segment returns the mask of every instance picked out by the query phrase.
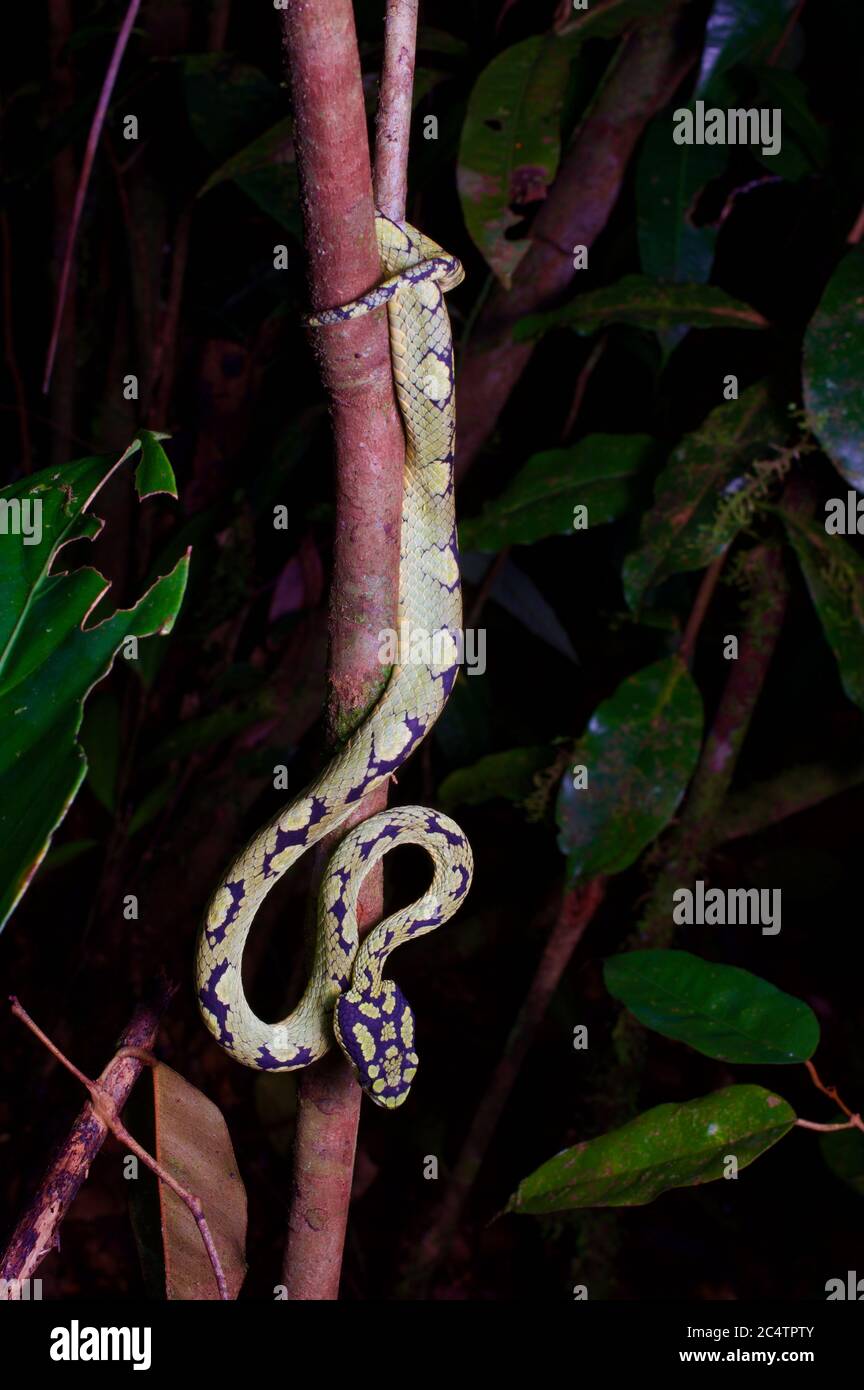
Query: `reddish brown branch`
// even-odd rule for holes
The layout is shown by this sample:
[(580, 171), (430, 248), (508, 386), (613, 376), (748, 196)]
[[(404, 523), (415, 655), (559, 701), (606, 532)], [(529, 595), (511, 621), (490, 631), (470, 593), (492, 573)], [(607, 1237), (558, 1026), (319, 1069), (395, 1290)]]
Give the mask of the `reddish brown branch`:
[(694, 646), (721, 574), (727, 553), (725, 550), (714, 559), (704, 573), (697, 594), (679, 649), (681, 660), (689, 667), (692, 663)]
[[(94, 1116), (163, 1183), (170, 1188), (187, 1207), (197, 1225), (214, 1274), (221, 1300), (230, 1301), (230, 1295), (220, 1259), (206, 1220), (200, 1198), (180, 1184), (172, 1174), (146, 1151), (131, 1134), (122, 1122), (117, 1101), (101, 1079), (93, 1080), (80, 1071), (62, 1052), (33, 1020), (13, 995), (10, 1001), (12, 1014), (20, 1019), (48, 1050), (89, 1092)], [(157, 1061), (146, 1050), (134, 1046), (122, 1048), (119, 1061), (157, 1066)]]
[(716, 826), (772, 659), (785, 614), (788, 590), (780, 546), (767, 542), (749, 553), (746, 563), (750, 592), (737, 660), (730, 662), (730, 672), (689, 789), (681, 819), (667, 841), (663, 870), (656, 880), (634, 944), (657, 947), (667, 945), (672, 933), (671, 905), (673, 892), (693, 879), (716, 841)]
[(555, 304), (574, 281), (573, 248), (579, 245), (591, 246), (604, 227), (617, 200), (634, 149), (647, 123), (695, 60), (695, 54), (680, 54), (676, 39), (676, 25), (681, 6), (676, 2), (659, 19), (626, 37), (610, 74), (564, 156), (554, 184), (535, 221), (530, 246), (515, 272), (510, 292), (497, 286), (485, 304), (460, 365), (457, 476), (464, 474), (491, 433), (504, 406), (532, 355), (533, 344), (513, 343), (512, 330), (519, 318)]
[(564, 892), (557, 920), (546, 942), (539, 964), (506, 1042), (502, 1054), (464, 1142), (443, 1199), (432, 1224), (420, 1244), (416, 1264), (409, 1274), (409, 1282), (421, 1289), (425, 1287), (448, 1249), (491, 1141), (538, 1028), (576, 947), (603, 899), (606, 880), (597, 878)]
[(48, 393), (71, 276), (78, 230), (97, 148), (119, 70), (140, 5), (140, 0), (129, 0), (125, 17), (116, 40), (89, 131), (65, 247), (65, 251), (43, 380), (43, 392)]
[[(380, 633), (396, 626), (404, 439), (394, 399), (386, 318), (382, 311), (317, 332), (316, 347), (331, 405), (336, 455), (336, 526), (330, 620), (329, 725), (335, 742), (359, 724), (381, 692), (386, 672), (379, 661)], [(326, 6), (292, 4), (283, 16), (283, 34), (292, 87), (312, 306), (321, 309), (349, 301), (377, 282), (381, 273), (374, 230), (374, 204), (358, 51), (351, 0), (329, 0)], [(283, 1276), (289, 1299), (335, 1299), (338, 1292), (361, 1094), (346, 1060), (334, 1052), (301, 1075), (294, 1161), (294, 1182)], [(369, 874), (358, 906), (361, 931), (382, 915), (381, 874)], [(365, 799), (339, 833), (386, 805), (386, 788)], [(397, 153), (392, 149), (378, 167), (391, 167)], [(389, 203), (391, 215), (404, 215), (404, 209)]]
[(401, 221), (405, 216), (407, 197), (407, 159), (411, 119), (416, 41), (418, 0), (388, 0), (382, 78), (376, 125), (375, 194), (377, 207), (391, 219)]
[[(89, 1101), (83, 1107), (15, 1228), (0, 1262), (0, 1280), (21, 1282), (31, 1277), (52, 1248), (59, 1246), (59, 1229), (109, 1132), (109, 1126)], [(154, 1044), (160, 1019), (176, 989), (161, 983), (151, 999), (142, 1002), (120, 1039), (120, 1050), (100, 1075), (99, 1084), (118, 1112), (122, 1110), (142, 1069), (140, 1061), (121, 1054), (124, 1048), (150, 1049)]]

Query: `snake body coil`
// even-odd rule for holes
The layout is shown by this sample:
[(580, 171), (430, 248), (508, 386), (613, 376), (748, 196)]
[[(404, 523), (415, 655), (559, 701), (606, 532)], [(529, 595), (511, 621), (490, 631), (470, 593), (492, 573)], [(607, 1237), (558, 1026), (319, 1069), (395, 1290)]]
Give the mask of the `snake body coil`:
[[(362, 798), (391, 777), (430, 731), (450, 694), (459, 666), (462, 612), (453, 491), (455, 425), (452, 339), (443, 293), (463, 279), (462, 265), (414, 229), (378, 215), (375, 229), (386, 279), (375, 290), (352, 303), (306, 319), (311, 327), (352, 319), (387, 304), (393, 374), (406, 440), (399, 590), (400, 651), (385, 692), (364, 723), (312, 784), (248, 843), (211, 899), (197, 946), (198, 995), (204, 1020), (217, 1039), (239, 1062), (261, 1069), (292, 1070), (307, 1066), (328, 1051), (334, 1036), (356, 1070), (362, 1086), (377, 1104), (393, 1109), (404, 1101), (417, 1067), (413, 1013), (395, 983), (382, 975), (387, 956), (401, 943), (431, 931), (453, 915), (471, 885), (471, 850), (460, 828), (446, 816), (417, 806), (376, 813), (345, 836), (330, 859), (320, 888), (313, 964), (306, 990), (294, 1011), (278, 1024), (264, 1023), (245, 1000), (241, 975), (242, 952), (256, 911), (271, 888), (304, 851), (338, 827)], [(434, 861), (434, 875), (429, 890), (418, 902), (379, 923), (358, 947), (356, 904), (364, 876), (388, 850), (406, 843), (421, 845)]]

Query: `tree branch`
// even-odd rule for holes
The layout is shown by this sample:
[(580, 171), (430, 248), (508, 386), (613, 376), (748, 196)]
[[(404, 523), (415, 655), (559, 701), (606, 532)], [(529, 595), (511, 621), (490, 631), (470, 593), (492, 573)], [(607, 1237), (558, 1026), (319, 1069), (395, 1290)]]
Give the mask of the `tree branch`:
[(533, 979), (505, 1044), (502, 1054), (464, 1142), (439, 1209), (420, 1245), (416, 1263), (407, 1276), (410, 1284), (421, 1290), (426, 1288), (438, 1265), (446, 1254), (489, 1146), (536, 1033), (573, 953), (604, 897), (605, 879), (596, 878), (564, 892), (555, 925), (546, 942)]
[[(88, 1101), (83, 1107), (15, 1228), (0, 1262), (0, 1281), (19, 1282), (31, 1278), (52, 1248), (59, 1247), (59, 1229), (108, 1134), (109, 1126)], [(160, 1019), (177, 988), (162, 981), (154, 990), (151, 997), (142, 1001), (120, 1039), (119, 1048), (150, 1049), (154, 1045)], [(118, 1052), (100, 1075), (99, 1084), (119, 1112), (123, 1109), (142, 1070), (141, 1061)]]
[[(404, 437), (394, 398), (387, 324), (384, 310), (317, 333), (316, 349), (331, 405), (336, 452), (336, 525), (330, 619), (329, 726), (334, 743), (360, 724), (381, 693), (386, 673), (379, 662), (380, 631), (395, 627), (397, 613)], [(283, 15), (283, 38), (292, 87), (312, 305), (317, 309), (343, 304), (369, 289), (381, 276), (374, 225), (374, 206), (359, 59), (351, 0), (329, 0), (326, 6), (293, 4)], [(337, 1298), (361, 1097), (352, 1070), (335, 1049), (300, 1077), (293, 1191), (282, 1275), (290, 1300)], [(361, 933), (380, 917), (383, 907), (381, 871), (367, 876), (357, 909)], [(338, 835), (387, 804), (386, 787), (366, 798)], [(377, 167), (390, 169), (408, 153), (390, 146)], [(399, 106), (384, 91), (381, 100), (389, 111)], [(404, 63), (398, 64), (399, 80), (404, 83)], [(333, 846), (325, 841), (319, 861)], [(399, 139), (408, 141), (406, 124)], [(390, 201), (391, 214), (401, 211)]]
[(498, 285), (489, 296), (472, 333), (471, 342), (460, 363), (457, 478), (464, 474), (493, 430), (500, 413), (531, 357), (533, 345), (512, 342), (512, 326), (523, 316), (553, 305), (573, 283), (573, 248), (578, 245), (591, 246), (605, 226), (617, 199), (634, 149), (648, 121), (685, 74), (696, 54), (679, 52), (676, 30), (681, 4), (676, 2), (664, 15), (625, 38), (611, 72), (565, 154), (556, 179), (534, 223), (530, 248), (517, 268), (509, 293)]
[(788, 591), (781, 550), (778, 544), (767, 543), (752, 550), (746, 560), (751, 585), (738, 659), (730, 664), (730, 672), (696, 770), (680, 820), (668, 839), (663, 869), (656, 880), (634, 944), (657, 947), (667, 944), (671, 934), (671, 892), (690, 881), (701, 867), (716, 838), (715, 830), (776, 645), (785, 614)]

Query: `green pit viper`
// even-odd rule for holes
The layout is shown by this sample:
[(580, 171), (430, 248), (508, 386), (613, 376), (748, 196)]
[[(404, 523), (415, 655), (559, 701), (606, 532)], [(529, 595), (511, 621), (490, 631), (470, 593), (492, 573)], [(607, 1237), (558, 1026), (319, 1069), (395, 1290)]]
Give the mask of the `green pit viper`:
[[(309, 786), (254, 836), (229, 869), (209, 903), (196, 950), (198, 999), (207, 1026), (230, 1055), (249, 1067), (289, 1071), (307, 1066), (327, 1052), (335, 1038), (354, 1068), (364, 1090), (378, 1105), (392, 1109), (404, 1102), (417, 1068), (413, 1012), (396, 984), (382, 974), (387, 957), (399, 944), (434, 930), (452, 916), (468, 891), (474, 865), (464, 832), (444, 814), (414, 806), (386, 810), (357, 825), (341, 841), (326, 866), (319, 893), (313, 963), (307, 986), (297, 1007), (278, 1024), (259, 1020), (245, 998), (241, 974), (243, 950), (255, 915), (265, 896), (304, 851), (340, 826), (362, 798), (389, 779), (431, 730), (450, 694), (460, 662), (462, 613), (453, 483), (455, 420), (453, 347), (444, 293), (463, 279), (462, 264), (412, 227), (377, 215), (376, 232), (384, 279), (374, 290), (349, 304), (305, 318), (308, 326), (322, 327), (364, 315), (386, 303), (393, 375), (406, 438), (398, 609), (399, 653), (383, 695), (362, 725)], [(421, 845), (433, 859), (434, 875), (428, 892), (415, 903), (380, 922), (359, 945), (355, 906), (364, 877), (389, 850), (403, 844)], [(418, 632), (429, 640), (412, 642)]]

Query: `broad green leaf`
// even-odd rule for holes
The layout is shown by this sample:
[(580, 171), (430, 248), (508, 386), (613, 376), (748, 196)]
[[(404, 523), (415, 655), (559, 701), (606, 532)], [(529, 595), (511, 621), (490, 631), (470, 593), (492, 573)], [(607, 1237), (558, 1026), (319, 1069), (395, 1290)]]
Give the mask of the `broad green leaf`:
[(572, 49), (554, 35), (532, 36), (496, 55), (478, 78), (470, 97), (458, 157), (457, 182), (466, 226), (473, 241), (497, 278), (508, 288), (514, 270), (529, 246), (528, 240), (508, 240), (506, 235), (522, 218), (510, 208), (542, 199), (557, 170), (560, 149), (559, 124)]
[(704, 187), (723, 173), (729, 156), (726, 147), (702, 145), (677, 145), (672, 139), (669, 113), (664, 113), (653, 120), (645, 136), (636, 171), (637, 226), (641, 266), (646, 275), (658, 280), (681, 284), (704, 284), (710, 276), (717, 232), (712, 226), (696, 227), (690, 218), (694, 205)]
[(485, 756), (470, 766), (457, 769), (444, 778), (439, 789), (439, 798), (444, 808), (460, 805), (476, 805), (500, 796), (515, 803), (521, 802), (535, 790), (534, 775), (549, 766), (554, 756), (550, 747), (538, 746), (511, 749)]
[[(213, 1242), (219, 1255), (230, 1297), (237, 1299), (246, 1271), (245, 1249), (247, 1220), (246, 1194), (225, 1120), (214, 1103), (171, 1068), (161, 1063), (153, 1069), (156, 1149), (155, 1157), (182, 1186), (200, 1199)], [(185, 1203), (160, 1180), (159, 1185), (165, 1276), (165, 1296), (170, 1300), (215, 1300), (219, 1298), (215, 1277), (196, 1222)]]
[(121, 729), (120, 708), (114, 692), (104, 688), (97, 691), (87, 703), (82, 723), (79, 740), (86, 756), (88, 768), (88, 785), (97, 799), (110, 814), (114, 812), (117, 779), (121, 752)]
[(806, 85), (796, 74), (778, 67), (765, 66), (758, 69), (756, 75), (759, 85), (758, 95), (752, 104), (759, 108), (777, 109), (781, 112), (782, 128), (782, 147), (775, 155), (764, 155), (760, 146), (754, 147), (753, 154), (768, 171), (790, 181), (795, 181), (809, 174), (819, 173), (824, 169), (829, 153), (829, 141), (826, 128), (819, 123), (810, 105)]
[(201, 197), (221, 182), (239, 179), (243, 176), (277, 164), (294, 164), (294, 147), (293, 140), (294, 118), (288, 115), (276, 123), (228, 159), (213, 172), (202, 187), (197, 196)]
[(302, 236), (298, 183), (292, 140), (293, 118), (284, 114), (285, 98), (279, 87), (258, 69), (222, 54), (193, 55), (183, 60), (186, 97), (192, 130), (210, 155), (220, 162), (199, 192), (199, 197), (222, 182), (232, 181), (260, 208), (294, 235)]
[(559, 847), (566, 855), (569, 881), (619, 872), (628, 867), (667, 824), (682, 799), (699, 754), (703, 720), (701, 696), (686, 667), (676, 655), (653, 664), (625, 680), (612, 695), (597, 708), (573, 754), (573, 767), (587, 767), (587, 786), (577, 790), (572, 773), (565, 772), (558, 798)]
[(771, 1065), (802, 1063), (811, 1057), (819, 1042), (819, 1022), (807, 1004), (744, 969), (710, 963), (682, 950), (638, 950), (609, 959), (603, 968), (607, 990), (627, 1007), (641, 1023), (666, 1037), (684, 1042), (706, 1056), (729, 1062)]
[(223, 163), (273, 126), (286, 113), (287, 101), (277, 85), (258, 68), (237, 61), (228, 54), (190, 54), (181, 59), (187, 108), (193, 133), (209, 154)]
[(0, 535), (0, 926), (8, 918), (46, 852), (51, 839), (87, 772), (86, 755), (77, 739), (86, 695), (108, 671), (124, 638), (170, 632), (182, 601), (188, 569), (188, 555), (181, 558), (169, 574), (157, 580), (131, 609), (104, 613), (101, 601), (109, 586), (97, 571), (87, 566), (70, 573), (56, 568), (55, 560), (65, 544), (98, 535), (102, 522), (86, 510), (109, 477), (141, 448), (138, 440), (118, 459), (90, 458), (29, 476), (0, 492), (2, 510), (41, 507), (39, 535)]
[(639, 546), (626, 560), (623, 571), (624, 590), (629, 606), (636, 611), (648, 590), (675, 573), (702, 568), (723, 551), (746, 522), (737, 504), (748, 480), (747, 464), (783, 440), (788, 425), (772, 403), (765, 383), (759, 383), (745, 391), (737, 401), (725, 402), (714, 409), (700, 427), (678, 445), (656, 481), (653, 505), (642, 521)]
[(542, 1214), (595, 1206), (635, 1206), (647, 1204), (669, 1189), (703, 1184), (724, 1177), (728, 1156), (736, 1157), (739, 1172), (783, 1137), (795, 1125), (796, 1114), (784, 1099), (758, 1086), (733, 1086), (689, 1102), (658, 1105), (619, 1129), (566, 1150), (549, 1160), (521, 1183), (505, 1211), (524, 1214)]
[(780, 36), (798, 0), (714, 0), (706, 27), (696, 95), (701, 97), (716, 80), (739, 62), (767, 57), (767, 50)]
[[(861, 1196), (864, 1196), (864, 1134), (858, 1129), (819, 1134), (819, 1146), (826, 1163), (833, 1173)], [(835, 1120), (842, 1123), (845, 1118), (838, 1112)]]
[(171, 795), (175, 791), (177, 784), (177, 778), (172, 776), (160, 783), (147, 794), (137, 806), (129, 821), (128, 828), (128, 833), (130, 837), (151, 822), (159, 813), (167, 803)]
[(668, 6), (668, 0), (591, 0), (586, 10), (575, 12), (558, 31), (562, 36), (576, 36), (581, 42), (590, 38), (612, 38), (623, 32), (629, 25), (663, 12)]
[(840, 535), (826, 535), (824, 527), (784, 511), (783, 518), (826, 638), (836, 658), (843, 687), (850, 700), (864, 710), (864, 561), (854, 548)]
[(588, 526), (610, 522), (623, 515), (634, 502), (637, 478), (643, 474), (655, 447), (651, 436), (597, 434), (584, 438), (571, 447), (548, 451), (532, 456), (499, 497), (487, 504), (480, 516), (459, 524), (460, 545), (469, 550), (496, 551), (511, 544), (528, 544), (551, 535), (574, 533), (574, 508), (581, 504), (588, 508)]
[(681, 324), (704, 328), (720, 327), (753, 329), (767, 327), (767, 321), (751, 307), (733, 298), (716, 286), (671, 284), (656, 281), (644, 276), (630, 275), (609, 287), (581, 294), (562, 307), (542, 314), (525, 316), (515, 327), (513, 336), (516, 341), (531, 340), (553, 329), (567, 327), (581, 334), (590, 334), (611, 324), (622, 323), (660, 331)]
[(141, 445), (141, 459), (136, 469), (135, 484), (138, 495), (141, 500), (156, 494), (164, 493), (176, 499), (178, 494), (173, 469), (162, 445), (161, 440), (170, 436), (143, 429), (139, 434)]
[(466, 42), (444, 30), (422, 25), (418, 28), (417, 39), (417, 52), (438, 53), (455, 57), (464, 57), (468, 51), (468, 46)]
[(856, 247), (845, 255), (833, 273), (806, 333), (804, 344), (804, 399), (810, 426), (828, 455), (847, 482), (864, 493), (864, 395), (861, 384), (864, 373), (864, 247)]
[(100, 841), (90, 838), (85, 838), (67, 842), (49, 851), (42, 863), (40, 871), (42, 875), (65, 866), (91, 850), (98, 847)]
[(233, 182), (265, 212), (286, 229), (298, 236), (302, 235), (299, 188), (293, 145), (293, 117), (285, 117), (230, 158), (211, 174), (197, 196), (202, 197), (215, 186), (227, 181)]

